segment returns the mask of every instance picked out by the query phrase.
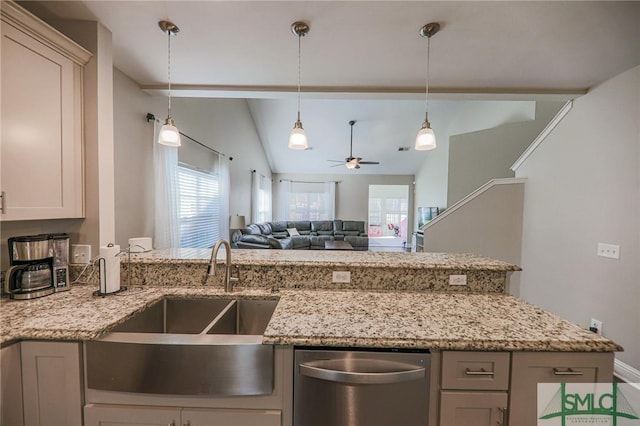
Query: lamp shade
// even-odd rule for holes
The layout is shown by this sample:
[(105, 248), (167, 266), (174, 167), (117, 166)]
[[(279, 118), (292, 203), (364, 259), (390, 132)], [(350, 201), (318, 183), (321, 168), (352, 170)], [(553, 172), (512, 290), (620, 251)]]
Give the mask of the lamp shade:
[(436, 140), (435, 135), (429, 124), (425, 122), (420, 130), (417, 135), (414, 148), (416, 150), (431, 150), (436, 148)]
[(304, 130), (300, 121), (296, 121), (296, 123), (289, 137), (288, 148), (296, 150), (304, 150), (308, 149), (308, 142), (306, 134)]
[(244, 229), (246, 226), (245, 216), (235, 215), (236, 216), (231, 216), (230, 221), (230, 229)]
[(180, 134), (177, 128), (174, 124), (172, 119), (167, 118), (165, 124), (161, 127), (158, 138), (158, 143), (164, 145), (173, 147), (177, 147), (181, 146), (181, 141)]

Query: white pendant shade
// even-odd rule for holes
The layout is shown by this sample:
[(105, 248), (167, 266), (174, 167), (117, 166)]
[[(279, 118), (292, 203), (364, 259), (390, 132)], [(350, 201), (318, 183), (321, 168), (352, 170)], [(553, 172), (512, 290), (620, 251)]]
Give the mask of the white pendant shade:
[(431, 150), (436, 148), (436, 140), (435, 135), (432, 129), (428, 126), (423, 126), (417, 135), (414, 148), (416, 150)]
[(177, 147), (181, 146), (181, 140), (179, 132), (177, 128), (170, 122), (166, 122), (161, 128), (159, 133), (158, 142), (160, 144), (173, 147)]
[(288, 148), (295, 150), (304, 150), (308, 149), (308, 142), (306, 134), (300, 123), (299, 127), (297, 122), (291, 133), (289, 137)]

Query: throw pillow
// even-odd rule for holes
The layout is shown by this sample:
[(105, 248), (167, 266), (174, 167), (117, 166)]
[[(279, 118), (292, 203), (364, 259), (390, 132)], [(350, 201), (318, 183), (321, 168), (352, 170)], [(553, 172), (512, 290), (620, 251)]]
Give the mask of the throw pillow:
[(287, 233), (288, 231), (289, 236), (298, 236), (300, 235), (297, 229), (295, 228), (287, 228)]

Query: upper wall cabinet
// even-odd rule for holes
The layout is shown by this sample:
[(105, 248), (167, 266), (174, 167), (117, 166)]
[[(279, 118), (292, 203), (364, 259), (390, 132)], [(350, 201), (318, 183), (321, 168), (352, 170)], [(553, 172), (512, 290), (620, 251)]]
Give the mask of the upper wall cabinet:
[(68, 218), (80, 218), (84, 216), (83, 69), (91, 57), (90, 53), (13, 2), (1, 1), (1, 107), (0, 188), (2, 192), (2, 221)]

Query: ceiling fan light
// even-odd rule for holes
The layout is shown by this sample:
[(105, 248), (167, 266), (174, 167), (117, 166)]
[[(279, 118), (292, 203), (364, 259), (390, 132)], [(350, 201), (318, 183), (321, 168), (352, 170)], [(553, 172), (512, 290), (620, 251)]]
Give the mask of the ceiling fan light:
[(345, 163), (345, 165), (347, 169), (354, 169), (358, 168), (358, 164), (357, 159), (353, 159)]
[(308, 142), (306, 134), (302, 126), (301, 121), (297, 120), (291, 133), (289, 137), (288, 148), (295, 150), (304, 150), (308, 149)]
[(169, 117), (166, 118), (165, 124), (161, 127), (158, 138), (158, 143), (167, 146), (173, 147), (177, 147), (181, 146), (181, 140), (179, 130), (175, 126), (173, 120)]
[(425, 121), (417, 135), (415, 142), (414, 149), (422, 151), (431, 150), (436, 148), (436, 140), (435, 135), (428, 122), (429, 121)]

